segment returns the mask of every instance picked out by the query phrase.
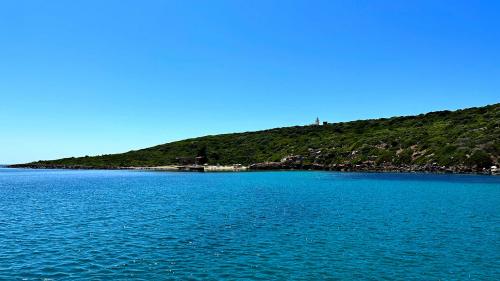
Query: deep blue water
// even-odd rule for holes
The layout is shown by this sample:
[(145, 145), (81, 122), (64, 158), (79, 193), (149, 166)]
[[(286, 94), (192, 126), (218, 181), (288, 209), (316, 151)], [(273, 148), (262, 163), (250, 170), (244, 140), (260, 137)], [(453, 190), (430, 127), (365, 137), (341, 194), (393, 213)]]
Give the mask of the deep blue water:
[(246, 279), (251, 280), (378, 279), (431, 280), (500, 280), (500, 177), (415, 174), (381, 174), (309, 172), (191, 173), (118, 171), (80, 171), (0, 169), (0, 280), (129, 279), (156, 280), (222, 280)]

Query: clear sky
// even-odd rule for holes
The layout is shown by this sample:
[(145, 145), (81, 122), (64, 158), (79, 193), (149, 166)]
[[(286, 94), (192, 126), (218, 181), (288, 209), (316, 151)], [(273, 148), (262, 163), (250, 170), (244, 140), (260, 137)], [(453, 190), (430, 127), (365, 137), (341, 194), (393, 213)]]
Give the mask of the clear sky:
[(316, 1), (312, 0), (258, 1), (145, 1), (103, 0), (62, 1), (46, 0), (32, 1), (0, 1), (0, 163), (15, 163), (43, 159), (121, 152), (195, 136), (262, 129), (311, 123), (318, 115), (321, 120), (338, 121), (416, 114), (435, 110), (464, 108), (500, 102), (500, 1), (375, 1)]

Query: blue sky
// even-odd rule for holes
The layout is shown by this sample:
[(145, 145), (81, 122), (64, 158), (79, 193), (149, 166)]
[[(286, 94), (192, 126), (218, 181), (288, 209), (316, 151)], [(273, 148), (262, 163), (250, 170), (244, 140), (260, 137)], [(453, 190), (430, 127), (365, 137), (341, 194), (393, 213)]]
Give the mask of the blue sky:
[(0, 2), (0, 163), (15, 163), (43, 159), (121, 152), (195, 136), (262, 129), (311, 123), (318, 116), (323, 120), (340, 121), (413, 114), (437, 110), (478, 106), (500, 102), (500, 2), (496, 1), (239, 1), (90, 1), (20, 1)]

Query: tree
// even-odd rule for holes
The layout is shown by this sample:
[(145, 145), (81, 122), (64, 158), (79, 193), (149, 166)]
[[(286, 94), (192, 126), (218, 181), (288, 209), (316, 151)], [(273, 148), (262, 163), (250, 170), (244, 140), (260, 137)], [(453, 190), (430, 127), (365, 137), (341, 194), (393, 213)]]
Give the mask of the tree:
[(481, 150), (476, 150), (466, 161), (468, 165), (474, 166), (474, 165), (478, 167), (479, 168), (488, 168), (492, 166), (493, 162), (488, 154)]
[(197, 152), (196, 163), (199, 164), (204, 164), (208, 162), (207, 152), (207, 148), (206, 145), (203, 145), (203, 146), (199, 148)]

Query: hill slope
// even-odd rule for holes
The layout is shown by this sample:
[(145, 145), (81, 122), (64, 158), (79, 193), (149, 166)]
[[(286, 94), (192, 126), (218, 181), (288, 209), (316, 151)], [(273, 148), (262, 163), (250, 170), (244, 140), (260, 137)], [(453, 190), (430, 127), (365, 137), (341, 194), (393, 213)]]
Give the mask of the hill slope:
[(319, 167), (324, 168), (347, 167), (385, 167), (389, 169), (414, 166), (418, 170), (427, 167), (444, 166), (466, 171), (476, 171), (498, 164), (500, 151), (500, 104), (454, 111), (442, 111), (412, 116), (356, 121), (316, 126), (300, 126), (280, 128), (261, 131), (207, 136), (168, 143), (144, 149), (124, 153), (91, 157), (68, 158), (49, 161), (41, 161), (14, 166), (29, 167), (68, 167), (91, 168), (110, 168), (140, 166), (157, 166), (198, 162), (213, 164), (231, 164), (238, 163), (246, 165), (272, 161), (282, 161), (281, 168), (292, 167)]

